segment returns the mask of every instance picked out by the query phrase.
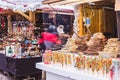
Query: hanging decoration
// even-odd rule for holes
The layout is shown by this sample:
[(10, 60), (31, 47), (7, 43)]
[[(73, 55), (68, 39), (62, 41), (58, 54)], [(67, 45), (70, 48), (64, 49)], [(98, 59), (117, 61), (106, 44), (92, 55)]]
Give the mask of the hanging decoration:
[(0, 16), (0, 25), (2, 28), (3, 30), (5, 27), (5, 21), (3, 16)]
[(5, 26), (5, 22), (3, 16), (1, 19), (1, 26), (4, 30)]
[(95, 14), (93, 9), (91, 5), (90, 4), (89, 2), (89, 7), (91, 10), (91, 12), (90, 13), (86, 13), (84, 6), (83, 7), (83, 12), (84, 16), (83, 14), (84, 18), (83, 20), (84, 22), (84, 26), (85, 26), (87, 30), (87, 34), (90, 34), (91, 36), (91, 32), (89, 28), (91, 24), (91, 19)]
[(75, 20), (74, 18), (73, 29), (74, 33), (72, 37), (74, 39), (75, 39), (79, 36), (76, 34), (80, 31), (79, 26), (78, 20), (80, 15), (79, 6), (80, 5), (77, 5), (73, 8), (76, 8), (74, 10)]
[(7, 35), (7, 20), (6, 16), (2, 15), (0, 15), (0, 37), (4, 37), (2, 36)]
[(13, 26), (12, 24), (13, 28), (13, 34), (15, 35), (19, 35), (23, 34), (26, 35), (26, 34), (30, 36), (31, 33), (32, 35), (33, 27), (32, 23), (31, 23), (27, 21), (14, 21), (12, 22)]

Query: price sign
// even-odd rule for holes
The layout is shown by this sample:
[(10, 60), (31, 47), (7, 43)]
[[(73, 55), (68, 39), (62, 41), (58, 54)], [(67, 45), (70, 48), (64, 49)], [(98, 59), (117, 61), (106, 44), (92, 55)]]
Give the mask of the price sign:
[(85, 24), (88, 28), (90, 25), (90, 18), (86, 18), (85, 20)]
[(14, 52), (14, 46), (6, 46), (6, 53), (5, 51), (6, 56), (11, 57), (13, 56)]

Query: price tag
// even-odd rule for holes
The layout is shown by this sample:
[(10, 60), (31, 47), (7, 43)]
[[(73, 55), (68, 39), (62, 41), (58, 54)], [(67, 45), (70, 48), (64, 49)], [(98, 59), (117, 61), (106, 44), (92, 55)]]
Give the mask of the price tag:
[(86, 18), (85, 20), (85, 24), (88, 28), (90, 25), (90, 18)]

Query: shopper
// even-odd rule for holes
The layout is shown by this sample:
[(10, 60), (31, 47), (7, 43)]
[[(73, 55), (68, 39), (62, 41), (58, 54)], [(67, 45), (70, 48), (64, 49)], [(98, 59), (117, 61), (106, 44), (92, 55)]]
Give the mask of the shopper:
[(51, 32), (57, 32), (56, 27), (54, 24), (55, 23), (50, 23), (49, 25), (49, 29), (54, 30)]
[(54, 28), (49, 27), (47, 31), (46, 31), (41, 34), (41, 38), (39, 38), (38, 43), (39, 44), (44, 43), (46, 49), (44, 50), (50, 50), (55, 47), (53, 46), (56, 44), (61, 44), (61, 41), (59, 39), (57, 34), (54, 30)]

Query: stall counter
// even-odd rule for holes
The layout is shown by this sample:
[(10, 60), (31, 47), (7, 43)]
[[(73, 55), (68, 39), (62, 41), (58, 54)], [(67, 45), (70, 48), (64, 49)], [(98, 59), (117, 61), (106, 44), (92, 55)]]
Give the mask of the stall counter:
[(36, 68), (38, 69), (42, 69), (40, 70), (46, 71), (46, 80), (109, 80), (111, 79), (103, 76), (94, 75), (90, 74), (92, 73), (84, 74), (84, 72), (80, 72), (80, 70), (75, 69), (77, 68), (71, 67), (66, 66), (68, 67), (61, 67), (63, 66), (59, 67), (57, 65), (49, 64), (45, 64), (42, 62), (38, 62), (40, 63), (36, 63)]
[(41, 78), (41, 75), (42, 71), (35, 68), (36, 62), (41, 62), (42, 60), (42, 56), (37, 57), (23, 58), (17, 58), (7, 57), (5, 54), (1, 53), (0, 54), (0, 69), (1, 71), (5, 71), (13, 75), (16, 80), (17, 78), (27, 76), (32, 75), (37, 77), (39, 74), (39, 78)]

